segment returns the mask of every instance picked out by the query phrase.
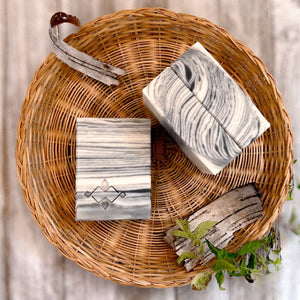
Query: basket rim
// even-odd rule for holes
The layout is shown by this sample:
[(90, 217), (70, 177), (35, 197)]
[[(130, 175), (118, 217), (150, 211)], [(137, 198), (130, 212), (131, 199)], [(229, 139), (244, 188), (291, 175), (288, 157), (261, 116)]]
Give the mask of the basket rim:
[[(26, 175), (27, 159), (25, 155), (25, 144), (27, 137), (22, 134), (26, 117), (23, 117), (26, 110), (26, 99), (29, 99), (31, 90), (35, 82), (39, 80), (40, 73), (53, 59), (54, 55), (50, 54), (36, 71), (32, 80), (28, 88), (18, 125), (17, 134), (18, 137), (16, 145), (16, 157), (18, 178), (22, 188), (25, 201), (30, 210), (35, 221), (38, 225), (49, 242), (55, 246), (64, 256), (75, 262), (85, 269), (93, 272), (97, 275), (124, 285), (133, 285), (143, 287), (149, 287), (166, 288), (186, 285), (191, 279), (190, 275), (186, 273), (186, 280), (176, 281), (166, 283), (150, 278), (148, 282), (144, 280), (119, 278), (112, 274), (107, 274), (104, 276), (95, 273), (93, 269), (87, 265), (83, 265), (75, 256), (68, 253), (68, 248), (65, 248), (63, 243), (59, 244), (53, 236), (48, 230), (40, 219), (36, 210), (36, 206), (27, 189), (26, 182)], [(144, 15), (156, 13), (158, 16), (162, 15), (168, 18), (187, 18), (199, 22), (201, 21), (209, 24), (231, 39), (234, 45), (249, 56), (256, 65), (258, 65), (265, 77), (266, 81), (270, 84), (276, 95), (280, 111), (286, 121), (287, 131), (286, 143), (289, 154), (289, 160), (286, 171), (287, 177), (283, 179), (281, 199), (286, 198), (288, 191), (287, 187), (292, 179), (293, 170), (292, 172), (294, 155), (293, 148), (293, 135), (291, 130), (290, 119), (284, 104), (283, 99), (276, 85), (273, 77), (269, 72), (263, 62), (244, 44), (233, 37), (223, 28), (205, 19), (194, 16), (190, 14), (180, 13), (176, 13), (170, 10), (163, 8), (140, 8), (138, 9), (128, 9), (120, 11), (100, 17), (81, 26), (78, 34), (72, 34), (65, 39), (69, 41), (75, 38), (94, 24), (116, 19), (123, 15)], [(282, 200), (277, 211), (270, 223), (266, 225), (260, 233), (260, 237), (266, 234), (279, 215), (281, 211), (284, 202)]]

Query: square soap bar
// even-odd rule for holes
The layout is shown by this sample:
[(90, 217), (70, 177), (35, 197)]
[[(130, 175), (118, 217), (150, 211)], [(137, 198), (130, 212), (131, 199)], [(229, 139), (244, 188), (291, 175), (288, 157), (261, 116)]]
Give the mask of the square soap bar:
[(240, 154), (242, 150), (239, 147), (230, 136), (224, 130), (215, 119), (202, 105), (189, 89), (183, 83), (169, 66), (153, 80), (148, 86), (143, 89), (143, 95), (144, 103), (156, 117), (185, 153), (196, 166), (202, 171), (209, 174), (216, 174)]
[(76, 149), (76, 220), (109, 220), (132, 219), (149, 219), (151, 216), (151, 119), (120, 119), (98, 118), (77, 118)]
[(171, 68), (183, 82), (193, 93), (202, 104), (215, 118), (225, 130), (235, 141), (242, 149), (246, 147), (268, 129), (270, 125), (250, 99), (230, 76), (221, 66), (199, 42), (197, 42), (181, 56), (177, 60), (171, 64)]

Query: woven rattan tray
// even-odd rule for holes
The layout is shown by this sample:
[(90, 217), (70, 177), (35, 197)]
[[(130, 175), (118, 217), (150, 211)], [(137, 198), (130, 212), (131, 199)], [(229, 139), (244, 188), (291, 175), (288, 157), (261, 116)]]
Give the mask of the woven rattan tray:
[[(48, 240), (65, 256), (97, 275), (124, 284), (162, 288), (187, 284), (200, 268), (187, 274), (183, 267), (177, 267), (175, 253), (163, 240), (163, 233), (174, 224), (174, 218), (184, 218), (227, 191), (249, 182), (256, 182), (262, 193), (264, 217), (236, 234), (229, 247), (234, 250), (250, 239), (261, 238), (268, 230), (279, 214), (287, 194), (292, 174), (293, 142), (289, 118), (282, 99), (273, 79), (262, 62), (243, 44), (232, 37), (228, 32), (206, 20), (189, 15), (176, 13), (163, 9), (147, 9), (129, 10), (102, 17), (81, 27), (79, 32), (68, 37), (66, 42), (94, 57), (126, 70), (126, 75), (120, 78), (121, 85), (109, 87), (74, 70), (59, 61), (51, 54), (38, 69), (29, 87), (19, 121), (16, 154), (19, 178), (22, 186), (25, 200), (35, 220)], [(196, 41), (200, 41), (247, 93), (271, 124), (271, 129), (244, 150), (242, 154), (220, 173), (216, 176), (205, 175), (196, 169), (142, 104), (142, 89), (166, 67)], [(75, 222), (75, 121), (77, 117), (138, 117), (152, 118), (152, 220), (135, 221)]]

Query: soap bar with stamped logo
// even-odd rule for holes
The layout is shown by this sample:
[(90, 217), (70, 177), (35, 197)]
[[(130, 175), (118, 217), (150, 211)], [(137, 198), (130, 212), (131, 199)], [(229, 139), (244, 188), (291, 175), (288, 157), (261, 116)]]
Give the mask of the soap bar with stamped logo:
[(76, 220), (87, 220), (91, 221), (100, 220), (143, 219), (149, 219), (151, 216), (151, 119), (129, 119), (99, 118), (77, 118), (76, 130)]

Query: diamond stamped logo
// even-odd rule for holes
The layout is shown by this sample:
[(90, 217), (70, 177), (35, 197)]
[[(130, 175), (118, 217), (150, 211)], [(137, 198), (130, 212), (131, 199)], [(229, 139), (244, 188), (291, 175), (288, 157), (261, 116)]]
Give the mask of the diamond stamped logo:
[(113, 202), (119, 198), (119, 197), (124, 198), (126, 197), (126, 193), (121, 191), (118, 191), (114, 186), (110, 185), (108, 181), (105, 179), (103, 179), (100, 186), (97, 186), (92, 192), (88, 191), (87, 190), (84, 194), (86, 198), (93, 198), (93, 200), (97, 203), (102, 206), (102, 208), (106, 210)]

